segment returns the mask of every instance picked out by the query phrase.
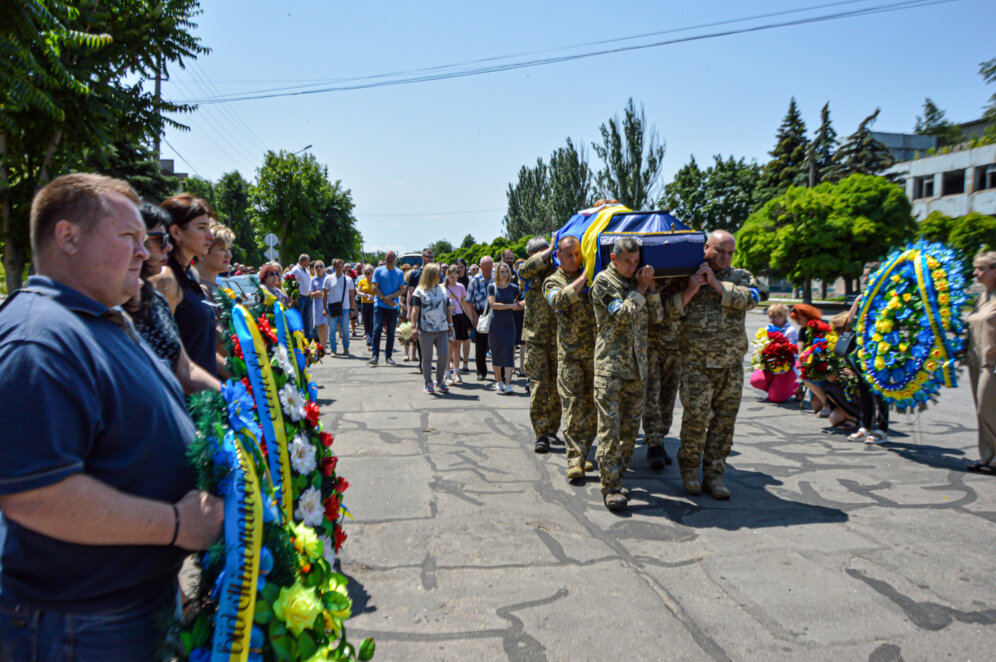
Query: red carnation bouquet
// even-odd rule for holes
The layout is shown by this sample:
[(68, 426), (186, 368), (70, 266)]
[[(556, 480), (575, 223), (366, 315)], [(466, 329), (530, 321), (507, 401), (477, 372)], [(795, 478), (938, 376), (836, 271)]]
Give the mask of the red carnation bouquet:
[(290, 300), (292, 306), (295, 305), (300, 296), (300, 285), (294, 276), (289, 273), (283, 277), (283, 290)]
[(765, 369), (776, 375), (788, 372), (794, 364), (797, 352), (797, 346), (793, 343), (780, 331), (767, 331), (768, 343), (760, 350), (761, 361)]

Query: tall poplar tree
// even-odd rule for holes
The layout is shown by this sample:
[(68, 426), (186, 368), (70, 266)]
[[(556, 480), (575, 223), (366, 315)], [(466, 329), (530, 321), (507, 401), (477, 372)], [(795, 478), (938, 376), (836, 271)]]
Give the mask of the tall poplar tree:
[(781, 194), (794, 185), (806, 185), (808, 178), (807, 150), (809, 143), (806, 134), (806, 126), (793, 96), (790, 103), (788, 110), (777, 132), (775, 148), (770, 152), (772, 159), (764, 167), (758, 184), (754, 191), (753, 205), (755, 209), (761, 207), (769, 200)]
[(930, 98), (925, 98), (922, 114), (917, 116), (914, 129), (914, 133), (918, 135), (935, 136), (938, 140), (938, 147), (948, 146), (960, 143), (962, 139), (961, 131), (958, 126), (949, 121), (946, 117), (945, 111), (939, 108)]
[(833, 156), (837, 148), (837, 135), (831, 123), (828, 101), (821, 110), (821, 123), (815, 135), (810, 147), (813, 162), (814, 186), (818, 184), (824, 180), (827, 172), (831, 165)]
[(593, 143), (593, 148), (603, 163), (603, 168), (598, 174), (598, 185), (605, 189), (606, 193), (631, 209), (639, 210), (656, 200), (656, 185), (661, 172), (666, 145), (659, 137), (653, 125), (648, 125), (643, 107), (637, 110), (631, 97), (625, 107), (623, 118), (613, 117), (601, 126), (602, 143)]
[(826, 177), (830, 181), (840, 181), (853, 174), (879, 175), (894, 163), (894, 158), (891, 151), (886, 145), (874, 138), (869, 127), (877, 118), (881, 110), (877, 108), (875, 112), (861, 122), (856, 132), (850, 135), (842, 144), (834, 156)]

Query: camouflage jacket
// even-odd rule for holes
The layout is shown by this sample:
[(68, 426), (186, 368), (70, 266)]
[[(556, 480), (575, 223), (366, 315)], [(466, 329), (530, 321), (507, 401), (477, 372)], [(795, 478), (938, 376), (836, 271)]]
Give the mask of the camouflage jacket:
[(561, 362), (566, 359), (572, 360), (593, 361), (595, 347), (595, 321), (593, 309), (588, 292), (583, 290), (579, 295), (570, 284), (580, 276), (580, 272), (570, 275), (566, 274), (562, 269), (558, 269), (544, 281), (543, 291), (547, 302), (554, 312), (557, 322), (557, 336), (558, 358)]
[(545, 279), (555, 272), (555, 267), (547, 262), (540, 253), (536, 253), (523, 263), (519, 269), (520, 288), (524, 293), (525, 304), (522, 335), (524, 341), (546, 345), (552, 345), (556, 342), (557, 332), (557, 321), (553, 311), (544, 297), (543, 286)]
[(740, 363), (749, 348), (745, 328), (745, 313), (756, 306), (759, 296), (757, 283), (750, 272), (742, 269), (731, 268), (715, 275), (723, 287), (722, 297), (708, 284), (702, 286), (686, 307), (682, 305), (680, 292), (673, 294), (667, 306), (669, 316), (678, 316), (682, 318), (678, 346), (684, 362), (690, 360), (706, 368), (726, 368)]
[(684, 290), (687, 285), (687, 278), (669, 278), (657, 281), (657, 288), (660, 295), (665, 314), (660, 322), (651, 322), (649, 326), (649, 338), (648, 347), (649, 351), (664, 352), (677, 351), (681, 324), (681, 320), (677, 315), (668, 313), (673, 304), (673, 295)]
[(595, 277), (591, 290), (591, 296), (597, 325), (594, 375), (624, 379), (646, 379), (647, 373), (648, 327), (651, 321), (660, 322), (664, 316), (659, 293), (649, 294), (645, 297), (636, 291), (636, 282), (634, 278), (623, 278), (612, 263)]

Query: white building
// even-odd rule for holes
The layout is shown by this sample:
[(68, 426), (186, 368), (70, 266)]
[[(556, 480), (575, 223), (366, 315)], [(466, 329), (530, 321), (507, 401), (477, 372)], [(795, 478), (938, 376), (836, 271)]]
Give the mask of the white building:
[(965, 149), (898, 163), (887, 170), (887, 174), (898, 175), (900, 180), (905, 182), (905, 191), (912, 204), (914, 217), (919, 221), (936, 210), (953, 218), (976, 212), (996, 217), (996, 144), (970, 149)]

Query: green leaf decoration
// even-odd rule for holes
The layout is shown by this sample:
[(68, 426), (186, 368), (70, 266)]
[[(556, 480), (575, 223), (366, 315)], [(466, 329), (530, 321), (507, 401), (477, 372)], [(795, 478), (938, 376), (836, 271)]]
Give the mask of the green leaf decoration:
[(365, 662), (373, 658), (375, 653), (375, 642), (373, 638), (366, 638), (361, 643), (358, 649), (358, 660)]

